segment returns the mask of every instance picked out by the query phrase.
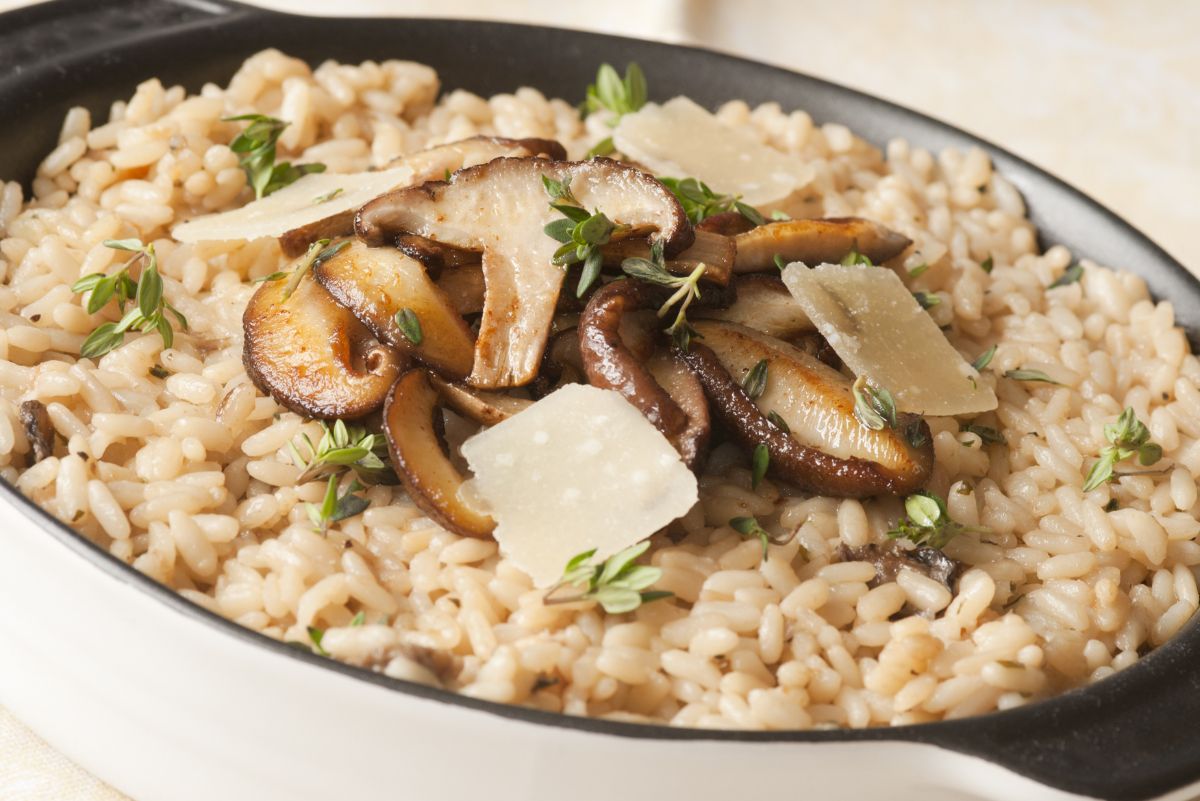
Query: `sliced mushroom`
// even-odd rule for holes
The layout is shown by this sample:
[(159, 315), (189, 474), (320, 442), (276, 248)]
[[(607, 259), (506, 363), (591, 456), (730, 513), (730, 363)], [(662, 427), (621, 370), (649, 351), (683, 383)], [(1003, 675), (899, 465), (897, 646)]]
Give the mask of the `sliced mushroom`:
[(711, 215), (695, 225), (697, 230), (729, 237), (734, 237), (755, 228), (755, 224), (740, 213), (735, 211), (730, 211)]
[(894, 540), (881, 544), (873, 543), (853, 548), (843, 545), (837, 551), (840, 561), (862, 561), (872, 563), (876, 569), (876, 577), (867, 585), (872, 588), (881, 584), (893, 581), (903, 569), (912, 569), (937, 581), (954, 593), (954, 585), (962, 571), (964, 565), (937, 548), (923, 546), (907, 549)]
[(550, 207), (543, 183), (544, 176), (565, 183), (584, 207), (600, 210), (617, 223), (654, 227), (668, 257), (691, 245), (693, 232), (676, 197), (652, 177), (624, 164), (601, 158), (578, 162), (504, 158), (457, 172), (451, 182), (435, 182), (386, 194), (360, 209), (355, 226), (359, 236), (369, 243), (382, 243), (399, 234), (412, 233), (457, 247), (482, 250), (486, 297), (470, 383), (476, 387), (493, 388), (525, 385), (535, 378), (565, 275), (551, 260), (560, 243), (545, 234), (544, 226), (562, 215)]
[(29, 400), (21, 403), (18, 412), (18, 416), (30, 445), (30, 449), (27, 466), (31, 466), (52, 455), (55, 435), (54, 429), (45, 404), (38, 400)]
[(486, 426), (494, 425), (507, 419), (532, 405), (533, 401), (497, 392), (475, 389), (461, 384), (448, 382), (435, 375), (430, 374), (429, 380), (447, 406), (468, 418)]
[(586, 383), (586, 376), (583, 366), (577, 326), (570, 326), (553, 334), (545, 351), (541, 368), (537, 378), (529, 385), (534, 396), (540, 398), (567, 383)]
[(480, 313), (483, 309), (486, 290), (482, 269), (479, 264), (444, 268), (438, 275), (435, 283), (442, 292), (454, 305), (458, 313), (465, 316)]
[(773, 222), (754, 228), (735, 237), (736, 251), (733, 272), (740, 273), (776, 270), (775, 257), (779, 256), (786, 262), (800, 261), (810, 266), (825, 263), (838, 263), (854, 250), (878, 264), (884, 262), (899, 254), (912, 243), (908, 238), (878, 223), (860, 218), (843, 218), (801, 219)]
[(335, 302), (319, 283), (306, 277), (285, 300), (285, 280), (263, 283), (248, 302), (243, 316), (245, 369), (257, 386), (285, 407), (309, 417), (355, 419), (379, 409), (404, 360), (398, 352), (379, 343), (353, 313)]
[(407, 234), (398, 236), (394, 244), (402, 252), (424, 265), (429, 273), (436, 278), (444, 270), (471, 266), (478, 273), (481, 269), (480, 254), (474, 251), (451, 247), (416, 235)]
[(727, 321), (751, 327), (773, 337), (785, 339), (813, 331), (815, 327), (803, 309), (797, 302), (777, 275), (761, 274), (749, 274), (736, 277), (732, 284), (736, 294), (735, 300), (727, 307), (714, 309), (698, 306), (694, 316)]
[[(703, 277), (705, 282), (723, 286), (729, 283), (735, 254), (735, 247), (731, 237), (706, 232), (696, 229), (694, 245), (664, 263), (668, 271), (677, 275), (690, 275), (702, 262), (706, 267)], [(651, 254), (649, 242), (640, 238), (626, 238), (608, 243), (602, 250), (605, 267), (619, 268), (624, 259), (634, 257), (649, 258)]]
[[(474, 353), (474, 337), (460, 314), (445, 293), (431, 281), (420, 263), (392, 248), (370, 248), (360, 242), (354, 242), (313, 269), (314, 277), (337, 302), (348, 309), (384, 342), (450, 377), (460, 379), (470, 374)], [(419, 343), (412, 342), (402, 331), (395, 318), (402, 309), (411, 309), (419, 322), (422, 336)]]
[[(921, 445), (915, 448), (902, 432), (890, 428), (878, 431), (867, 428), (854, 416), (854, 399), (849, 379), (786, 343), (740, 325), (717, 321), (697, 321), (694, 326), (701, 336), (682, 357), (701, 382), (717, 416), (747, 450), (765, 444), (770, 454), (769, 473), (811, 492), (844, 497), (864, 497), (882, 494), (908, 494), (924, 485), (932, 472), (933, 454), (930, 432), (922, 420), (914, 430)], [(768, 366), (766, 387), (756, 400), (749, 399), (739, 380), (764, 358)], [(774, 411), (791, 431), (778, 427), (767, 418)]]
[[(609, 283), (594, 293), (580, 318), (578, 339), (584, 370), (591, 385), (618, 391), (670, 440), (690, 467), (695, 467), (705, 455), (710, 429), (708, 410), (701, 385), (672, 356), (654, 357), (643, 332), (654, 328), (638, 323), (634, 316), (649, 302), (652, 288), (635, 281), (623, 280)], [(651, 311), (650, 324), (655, 319)]]
[[(406, 185), (418, 185), (429, 181), (442, 179), (446, 173), (506, 156), (534, 156), (543, 155), (553, 159), (565, 158), (565, 149), (557, 141), (533, 138), (516, 140), (497, 137), (478, 136), (426, 149), (394, 160), (384, 168), (388, 170), (407, 167), (413, 175)], [(353, 208), (286, 232), (278, 238), (285, 256), (294, 257), (303, 254), (312, 242), (322, 238), (333, 238), (353, 234), (354, 212)]]
[(482, 538), (490, 536), (495, 524), (490, 516), (470, 506), (459, 494), (465, 480), (444, 452), (439, 433), (439, 396), (430, 384), (425, 370), (409, 370), (397, 380), (387, 396), (384, 408), (384, 429), (393, 465), (408, 494), (416, 505), (429, 516), (447, 529), (463, 536)]

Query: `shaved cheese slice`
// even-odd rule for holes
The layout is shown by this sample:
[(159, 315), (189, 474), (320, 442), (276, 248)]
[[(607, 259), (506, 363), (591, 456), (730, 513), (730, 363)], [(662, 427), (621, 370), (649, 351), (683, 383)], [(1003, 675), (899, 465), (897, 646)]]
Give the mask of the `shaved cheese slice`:
[(494, 535), (503, 553), (543, 588), (557, 582), (570, 558), (595, 547), (597, 559), (604, 559), (644, 539), (687, 512), (698, 500), (697, 482), (666, 438), (636, 409), (615, 392), (577, 383), (561, 388), (525, 410), (465, 441), (460, 449), (475, 476), (469, 490), (485, 502), (497, 524)]
[(637, 112), (623, 116), (613, 133), (614, 144), (622, 154), (662, 176), (698, 178), (719, 194), (739, 194), (746, 203), (759, 206), (782, 201), (813, 179), (813, 169), (798, 158), (783, 153), (759, 141), (749, 133), (726, 125), (709, 112), (686, 97), (677, 97), (661, 105), (650, 103)]
[(304, 176), (288, 186), (240, 208), (196, 218), (173, 227), (172, 235), (175, 240), (186, 243), (206, 241), (243, 240), (280, 236), (286, 232), (357, 208), (382, 194), (410, 183), (414, 175), (413, 169), (407, 165), (388, 170), (346, 174), (318, 173)]
[(995, 409), (999, 403), (993, 390), (956, 350), (891, 269), (827, 264), (810, 269), (796, 262), (783, 271), (783, 282), (837, 354), (856, 375), (863, 376), (892, 393), (899, 411), (938, 416), (978, 413)]

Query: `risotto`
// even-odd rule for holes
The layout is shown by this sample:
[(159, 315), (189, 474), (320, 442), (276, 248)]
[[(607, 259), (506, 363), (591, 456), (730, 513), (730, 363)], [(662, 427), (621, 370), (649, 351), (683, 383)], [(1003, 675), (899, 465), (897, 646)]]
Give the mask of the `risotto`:
[[(538, 396), (447, 390), (435, 371), (406, 385), (388, 350), (371, 365), (381, 382), (372, 408), (320, 404), (277, 369), (289, 336), (269, 340), (251, 325), (255, 297), (326, 290), (340, 302), (337, 268), (364, 245), (319, 255), (318, 236), (186, 241), (172, 233), (184, 221), (241, 207), (321, 163), (325, 176), (382, 173), (400, 158), (485, 135), (510, 158), (449, 175), (425, 194), (447, 193), (496, 164), (526, 164), (536, 155), (578, 160), (545, 186), (560, 206), (576, 180), (603, 186), (629, 165), (585, 157), (622, 150), (609, 142), (617, 109), (602, 96), (581, 109), (527, 87), (489, 98), (441, 89), (433, 69), (409, 62), (307, 65), (272, 49), (251, 57), (225, 88), (207, 84), (196, 96), (149, 79), (99, 122), (72, 108), (26, 199), (19, 183), (0, 184), (0, 475), (47, 511), (134, 568), (241, 626), (355, 666), (489, 700), (575, 715), (695, 727), (767, 729), (901, 725), (974, 715), (1029, 703), (1113, 675), (1177, 633), (1198, 609), (1197, 477), (1200, 473), (1200, 369), (1168, 301), (1154, 302), (1139, 276), (1073, 258), (1062, 246), (1040, 253), (1020, 195), (980, 150), (929, 152), (897, 139), (881, 152), (839, 124), (817, 125), (802, 111), (730, 100), (715, 112), (721, 124), (795, 165), (797, 194), (788, 208), (743, 208), (697, 184), (650, 181), (659, 246), (625, 252), (674, 292), (664, 318), (715, 411), (702, 439), (670, 441), (696, 473), (697, 500), (658, 524), (652, 538), (592, 567), (583, 552), (549, 588), (468, 512), (432, 503), (405, 454), (417, 425), (394, 400), (384, 418), (332, 423), (377, 409), (388, 389), (414, 403), (445, 392), (444, 438), (456, 445), (476, 435), (477, 421), (518, 420)], [(905, 416), (903, 387), (846, 386), (862, 436), (889, 438), (896, 462), (835, 487), (805, 453), (788, 462), (788, 425), (740, 428), (767, 380), (765, 356), (729, 385), (704, 354), (729, 364), (740, 319), (711, 305), (713, 266), (726, 257), (741, 298), (772, 304), (726, 253), (687, 273), (696, 247), (788, 223), (788, 218), (858, 219), (843, 264), (901, 281), (956, 352), (973, 361), (971, 391), (995, 394), (993, 409), (967, 414)], [(461, 378), (473, 367), (433, 343), (489, 336), (487, 310), (478, 330), (404, 307), (372, 326), (367, 309), (352, 309), (379, 338), (415, 348), (419, 360)], [(600, 240), (572, 240), (575, 217), (554, 230), (579, 248), (563, 297), (594, 291), (586, 307), (544, 309), (556, 332), (587, 326), (599, 294), (637, 281), (598, 283)], [(847, 372), (838, 341), (807, 329), (785, 353), (837, 381)], [(246, 163), (269, 119), (284, 120), (265, 173)], [(793, 266), (782, 273), (789, 290), (821, 272)], [(546, 378), (538, 349), (530, 372), (497, 388)], [(441, 281), (454, 273), (451, 247), (439, 252)], [(694, 227), (713, 236), (676, 246)], [(524, 370), (516, 357), (488, 375)], [(330, 301), (326, 322), (350, 313)], [(722, 417), (720, 397), (743, 411)], [(371, 480), (394, 469), (404, 483)], [(774, 444), (751, 447), (750, 430)], [(771, 382), (788, 373), (772, 361)]]

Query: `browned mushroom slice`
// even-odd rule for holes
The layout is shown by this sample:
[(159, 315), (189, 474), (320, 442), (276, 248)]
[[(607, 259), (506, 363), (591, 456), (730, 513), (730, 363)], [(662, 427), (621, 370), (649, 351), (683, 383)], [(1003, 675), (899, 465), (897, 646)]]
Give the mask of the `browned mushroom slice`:
[(382, 344), (349, 310), (339, 305), (314, 279), (302, 279), (290, 296), (284, 299), (285, 281), (263, 283), (248, 302), (243, 316), (244, 340), (243, 360), (248, 373), (257, 386), (287, 408), (309, 417), (355, 419), (369, 414), (381, 406), (402, 365), (403, 356)]
[[(706, 282), (723, 286), (729, 283), (735, 254), (735, 247), (731, 237), (701, 231), (696, 229), (694, 245), (665, 262), (666, 269), (673, 274), (689, 275), (702, 263), (707, 265), (703, 278)], [(626, 238), (611, 242), (602, 249), (605, 266), (619, 268), (624, 259), (633, 257), (650, 258), (650, 244), (643, 238)]]
[(954, 593), (954, 585), (963, 569), (963, 565), (939, 549), (928, 546), (907, 549), (894, 540), (881, 544), (870, 543), (859, 547), (840, 546), (837, 552), (840, 561), (862, 561), (872, 563), (876, 569), (876, 577), (867, 584), (871, 587), (894, 581), (903, 568), (912, 569), (939, 582)]
[[(453, 378), (463, 378), (470, 373), (474, 351), (474, 337), (452, 302), (428, 277), (420, 263), (391, 248), (370, 248), (359, 242), (355, 242), (314, 268), (314, 276), (336, 301), (347, 308), (382, 340), (396, 349), (406, 352), (442, 373)], [(412, 342), (396, 322), (396, 313), (409, 308), (419, 322), (421, 333), (419, 344)]]
[(470, 384), (478, 387), (491, 388), (526, 385), (536, 376), (565, 274), (551, 259), (560, 244), (544, 232), (545, 225), (562, 216), (550, 207), (542, 178), (563, 182), (584, 207), (601, 210), (616, 223), (653, 227), (668, 257), (690, 246), (694, 235), (680, 204), (664, 186), (643, 172), (607, 159), (572, 162), (504, 158), (457, 172), (451, 182), (435, 182), (386, 194), (361, 208), (356, 223), (357, 234), (369, 243), (383, 243), (401, 233), (414, 233), (452, 246), (482, 250), (486, 295)]
[(479, 538), (489, 537), (494, 527), (494, 522), (490, 516), (470, 506), (459, 494), (465, 480), (444, 452), (435, 415), (440, 414), (439, 397), (422, 370), (410, 370), (399, 378), (387, 396), (384, 411), (384, 429), (393, 465), (408, 494), (419, 508), (444, 527), (460, 535)]
[(475, 264), (442, 269), (435, 282), (444, 295), (451, 301), (460, 315), (479, 314), (483, 309), (486, 289), (481, 265)]
[(649, 312), (649, 321), (638, 320), (639, 310), (648, 303), (653, 289), (634, 281), (615, 281), (594, 292), (580, 319), (578, 339), (584, 370), (591, 385), (617, 391), (633, 405), (671, 441), (691, 469), (705, 456), (710, 429), (708, 409), (701, 386), (684, 366), (669, 355), (655, 357), (649, 332), (653, 332), (654, 312)]
[(461, 384), (448, 382), (435, 375), (430, 374), (429, 380), (447, 406), (474, 421), (487, 426), (494, 425), (531, 406), (534, 401), (497, 392), (475, 389)]
[(747, 232), (754, 228), (755, 224), (740, 213), (735, 211), (730, 211), (711, 215), (696, 224), (696, 230), (731, 237)]
[(21, 403), (19, 407), (18, 416), (30, 445), (30, 451), (28, 455), (28, 467), (52, 455), (55, 432), (45, 404), (38, 400), (30, 400)]
[[(882, 494), (907, 494), (923, 486), (932, 472), (933, 452), (928, 428), (922, 420), (913, 424), (913, 439), (923, 444), (913, 446), (903, 430), (872, 430), (861, 424), (854, 414), (854, 399), (849, 379), (790, 345), (743, 326), (719, 321), (696, 321), (695, 327), (701, 336), (682, 357), (701, 382), (721, 421), (748, 450), (764, 444), (770, 453), (770, 473), (811, 492), (844, 497), (864, 497)], [(753, 401), (742, 388), (739, 380), (763, 359), (767, 361), (767, 380), (765, 390)], [(786, 431), (767, 418), (772, 411), (788, 426)]]
[[(545, 156), (555, 160), (565, 158), (565, 151), (561, 144), (553, 140), (531, 138), (515, 140), (498, 137), (478, 136), (430, 148), (393, 160), (385, 169), (408, 167), (413, 173), (407, 185), (417, 185), (433, 180), (440, 180), (446, 173), (506, 156)], [(319, 239), (349, 235), (353, 232), (354, 210), (348, 210), (285, 232), (279, 239), (283, 253), (291, 258), (303, 254), (311, 243)]]
[(740, 273), (777, 270), (776, 255), (788, 263), (799, 261), (811, 266), (824, 263), (838, 263), (854, 250), (878, 264), (884, 262), (899, 254), (912, 243), (908, 238), (878, 223), (866, 219), (849, 217), (845, 218), (804, 219), (771, 222), (735, 236), (736, 250), (733, 272)]
[(718, 319), (751, 327), (776, 338), (785, 339), (816, 330), (814, 325), (777, 275), (761, 274), (750, 274), (736, 277), (732, 284), (736, 293), (735, 301), (725, 308), (712, 309), (701, 306), (697, 307), (694, 316), (700, 318)]
[(394, 244), (402, 252), (423, 264), (433, 277), (439, 277), (442, 270), (470, 266), (480, 271), (480, 254), (474, 251), (451, 247), (416, 235), (407, 234), (398, 236)]

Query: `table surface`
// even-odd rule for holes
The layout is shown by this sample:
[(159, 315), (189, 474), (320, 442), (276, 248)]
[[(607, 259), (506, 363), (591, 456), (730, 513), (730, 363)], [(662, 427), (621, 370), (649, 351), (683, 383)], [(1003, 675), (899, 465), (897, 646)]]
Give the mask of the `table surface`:
[[(342, 14), (489, 18), (588, 29), (677, 42), (697, 43), (795, 69), (869, 92), (933, 115), (1005, 147), (1059, 175), (1125, 217), (1192, 269), (1200, 273), (1200, 241), (1191, 237), (1200, 184), (1200, 52), (1193, 39), (1200, 26), (1200, 2), (1159, 0), (1151, 14), (1141, 5), (1114, 0), (1014, 0), (1001, 4), (980, 0), (951, 4), (941, 0), (845, 0), (839, 3), (806, 3), (795, 0), (618, 0), (587, 4), (545, 0), (511, 0), (501, 5), (480, 0), (340, 0)], [(62, 758), (0, 706), (0, 797), (9, 801), (118, 801), (125, 798)], [(330, 7), (326, 0), (253, 0), (279, 10), (316, 14)], [(0, 0), (0, 12), (28, 4), (28, 0)]]

